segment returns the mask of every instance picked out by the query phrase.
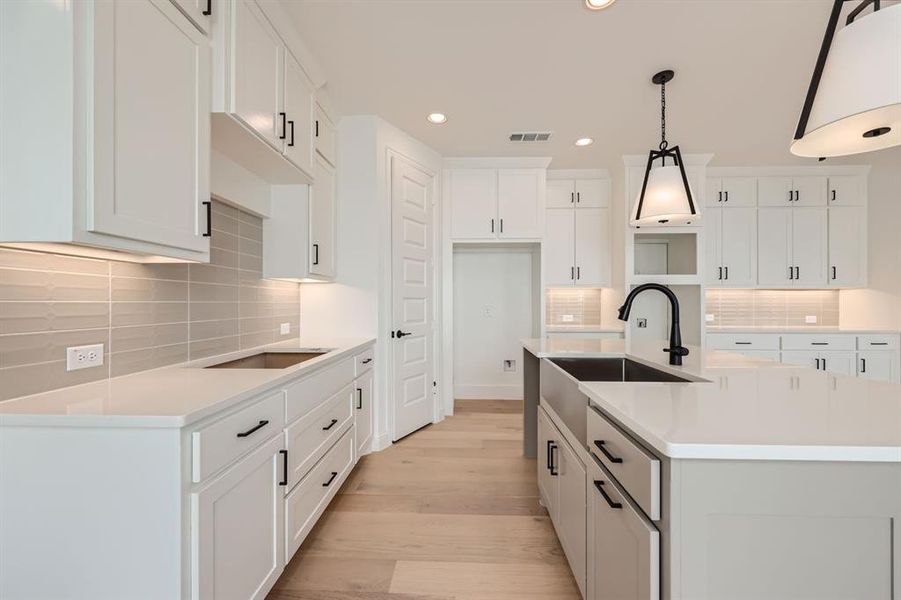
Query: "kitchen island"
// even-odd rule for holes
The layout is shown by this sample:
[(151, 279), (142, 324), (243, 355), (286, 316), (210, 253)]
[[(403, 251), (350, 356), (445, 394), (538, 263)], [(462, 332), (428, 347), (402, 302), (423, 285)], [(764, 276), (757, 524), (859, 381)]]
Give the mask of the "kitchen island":
[[(901, 598), (901, 386), (879, 383), (722, 352), (705, 352), (693, 347), (680, 368), (666, 364), (665, 344), (633, 348), (618, 340), (525, 340), (526, 426), (534, 418), (540, 491), (575, 575), (587, 598), (768, 598)], [(603, 381), (590, 381), (593, 372), (603, 373)]]

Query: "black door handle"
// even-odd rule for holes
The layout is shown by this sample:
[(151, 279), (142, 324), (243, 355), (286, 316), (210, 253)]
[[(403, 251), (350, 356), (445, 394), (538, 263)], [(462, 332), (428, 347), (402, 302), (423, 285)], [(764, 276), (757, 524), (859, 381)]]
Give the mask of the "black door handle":
[(290, 140), (287, 145), (288, 147), (292, 147), (295, 145), (294, 142), (294, 121), (289, 119), (288, 123), (290, 130)]
[(596, 488), (604, 498), (610, 507), (614, 509), (622, 509), (622, 504), (618, 502), (614, 502), (610, 496), (606, 492), (603, 487), (604, 481), (595, 480), (594, 484)]
[(247, 437), (249, 436), (268, 424), (270, 422), (267, 420), (261, 420), (257, 425), (246, 431), (238, 433), (236, 437), (241, 438)]
[(206, 208), (206, 231), (201, 235), (204, 237), (211, 237), (212, 233), (212, 211), (211, 209), (212, 205), (212, 201), (205, 201), (202, 203)]
[(283, 475), (282, 480), (277, 484), (280, 486), (287, 486), (288, 482), (288, 450), (280, 450), (279, 452), (283, 457)]
[(313, 244), (314, 256), (312, 264), (314, 265), (318, 265), (319, 263), (319, 244), (315, 243)]
[(322, 428), (323, 431), (327, 431), (331, 429), (336, 423), (337, 425), (338, 420), (333, 418), (330, 423), (330, 424)]
[(362, 409), (362, 394), (363, 390), (361, 388), (357, 388), (358, 398), (357, 409), (360, 410)]
[(338, 473), (336, 472), (331, 472), (331, 476), (328, 481), (322, 484), (323, 487), (328, 487), (333, 482), (336, 477)]
[(603, 440), (595, 440), (594, 442), (595, 446), (599, 449), (610, 462), (618, 464), (623, 462), (623, 459), (615, 456), (610, 453), (605, 446), (606, 442)]
[(395, 334), (397, 338), (402, 338), (406, 336), (412, 335), (412, 333), (410, 332), (403, 332), (402, 330), (398, 329)]
[(212, 0), (207, 0), (207, 6), (205, 10), (201, 13), (205, 16), (210, 16), (212, 12)]

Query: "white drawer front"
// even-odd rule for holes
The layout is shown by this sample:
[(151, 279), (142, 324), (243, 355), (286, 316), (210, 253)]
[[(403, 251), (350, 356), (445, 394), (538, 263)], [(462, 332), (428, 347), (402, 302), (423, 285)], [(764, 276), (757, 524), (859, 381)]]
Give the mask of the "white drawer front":
[(284, 392), (279, 391), (208, 426), (192, 433), (192, 478), (195, 483), (203, 480), (231, 462), (255, 448), (282, 430), (284, 426)]
[(587, 442), (591, 453), (603, 464), (625, 489), (632, 498), (652, 520), (658, 520), (660, 516), (661, 492), (660, 461), (635, 442), (592, 407), (588, 407), (587, 430)]
[(288, 456), (288, 483), (285, 489), (286, 494), (305, 475), (349, 426), (353, 420), (351, 405), (353, 393), (353, 386), (347, 386), (325, 402), (289, 426), (285, 431)]
[(779, 334), (757, 333), (738, 334), (730, 333), (708, 333), (706, 337), (708, 348), (722, 350), (733, 350), (737, 351), (748, 350), (779, 350)]
[(285, 499), (286, 555), (286, 562), (293, 556), (347, 477), (353, 466), (353, 457), (354, 433), (351, 427), (312, 470)]
[(784, 334), (782, 337), (782, 350), (816, 350), (820, 351), (839, 350), (855, 350), (855, 336), (847, 334)]
[(372, 368), (374, 364), (374, 347), (370, 347), (355, 356), (355, 375), (358, 377), (365, 372)]
[(897, 334), (869, 334), (857, 336), (857, 350), (897, 350), (901, 341), (901, 335)]
[(289, 387), (287, 391), (286, 411), (287, 417), (285, 422), (290, 423), (314, 409), (345, 386), (351, 383), (354, 377), (354, 358), (347, 358), (336, 364), (328, 367)]

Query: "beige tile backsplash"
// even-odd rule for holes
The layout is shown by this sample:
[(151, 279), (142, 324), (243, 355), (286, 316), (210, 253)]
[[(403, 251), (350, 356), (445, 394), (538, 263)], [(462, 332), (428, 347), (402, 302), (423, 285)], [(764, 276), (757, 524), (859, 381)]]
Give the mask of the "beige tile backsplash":
[[(167, 264), (151, 265), (106, 261), (0, 248), (0, 400), (135, 372), (273, 342), (283, 338), (298, 337), (300, 289), (296, 283), (262, 279), (262, 219), (219, 203), (214, 203), (210, 264)], [(65, 351), (69, 346), (103, 343), (106, 353), (103, 367), (66, 372)], [(291, 322), (291, 334), (279, 335), (280, 323)]]
[(713, 322), (708, 322), (707, 326), (730, 327), (753, 326), (757, 327), (810, 326), (805, 320), (806, 316), (815, 316), (818, 320), (813, 326), (830, 326), (837, 327), (839, 323), (839, 292), (835, 290), (762, 290), (740, 289), (706, 289), (706, 312), (714, 316)]
[[(560, 326), (583, 327), (601, 326), (602, 320), (602, 289), (554, 288), (547, 288), (546, 293), (546, 325), (556, 327)], [(564, 315), (572, 316), (572, 321), (564, 321)]]

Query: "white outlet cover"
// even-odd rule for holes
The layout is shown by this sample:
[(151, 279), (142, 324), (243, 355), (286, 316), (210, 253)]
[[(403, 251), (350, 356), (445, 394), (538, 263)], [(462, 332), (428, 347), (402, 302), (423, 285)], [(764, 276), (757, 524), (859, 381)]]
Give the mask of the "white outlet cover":
[(281, 335), (285, 335), (290, 334), (291, 330), (291, 325), (288, 321), (288, 323), (281, 323), (280, 326), (280, 333)]
[(705, 321), (709, 323), (715, 321), (715, 316), (716, 315), (707, 313), (706, 315), (705, 313)]
[(96, 344), (74, 347), (69, 347), (66, 354), (67, 364), (67, 371), (71, 371), (100, 366), (104, 364), (104, 344)]
[(805, 316), (805, 323), (810, 324), (816, 324), (817, 322), (817, 317), (813, 315), (809, 315)]
[(574, 315), (568, 314), (562, 314), (561, 317), (562, 322), (573, 322), (574, 320)]

